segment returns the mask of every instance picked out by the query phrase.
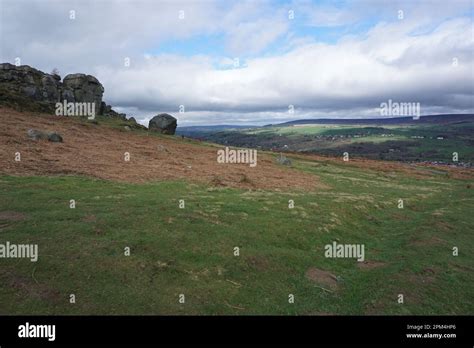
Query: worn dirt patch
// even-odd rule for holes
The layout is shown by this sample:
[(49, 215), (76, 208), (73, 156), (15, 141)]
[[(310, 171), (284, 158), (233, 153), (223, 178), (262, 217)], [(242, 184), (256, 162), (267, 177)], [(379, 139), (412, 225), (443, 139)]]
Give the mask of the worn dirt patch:
[(433, 283), (436, 279), (436, 275), (437, 271), (434, 268), (430, 267), (425, 267), (420, 273), (409, 275), (408, 278), (412, 283), (419, 284), (429, 284)]
[(440, 238), (435, 236), (431, 236), (430, 238), (424, 239), (419, 239), (413, 240), (409, 242), (409, 246), (419, 247), (428, 246), (439, 245), (447, 243), (446, 241)]
[(367, 315), (380, 315), (385, 313), (386, 311), (387, 304), (391, 301), (393, 301), (393, 299), (388, 298), (382, 299), (378, 298), (380, 299), (375, 299), (371, 301), (367, 304), (365, 305), (364, 314)]
[(23, 213), (14, 211), (1, 211), (0, 214), (0, 220), (10, 221), (14, 222), (15, 221), (22, 221), (26, 219), (27, 217), (27, 215)]
[(403, 221), (407, 220), (407, 217), (404, 215), (400, 213), (392, 213), (391, 215), (393, 219), (401, 221)]
[(268, 259), (262, 256), (251, 256), (246, 259), (247, 264), (251, 267), (259, 271), (264, 271), (268, 269), (269, 267), (269, 263)]
[(454, 229), (454, 226), (453, 226), (449, 223), (442, 221), (440, 222), (438, 222), (435, 224), (437, 228), (443, 231), (450, 231)]
[(357, 262), (357, 264), (358, 268), (363, 269), (373, 269), (385, 266), (385, 263), (380, 261), (364, 261), (362, 262)]
[[(249, 189), (268, 189), (313, 191), (328, 187), (319, 181), (316, 175), (276, 165), (272, 155), (258, 152), (257, 166), (251, 167), (247, 164), (221, 164), (217, 162), (217, 152), (220, 146), (206, 145), (194, 140), (179, 137), (156, 135), (138, 131), (126, 132), (101, 124), (97, 125), (72, 117), (59, 117), (51, 115), (17, 111), (0, 106), (0, 120), (2, 127), (0, 134), (0, 173), (11, 175), (83, 175), (121, 182), (142, 182), (172, 180), (185, 180), (193, 182)], [(28, 139), (26, 133), (31, 128), (49, 131), (57, 131), (64, 139), (64, 143), (38, 142)], [(16, 151), (21, 153), (21, 162), (14, 161)], [(130, 153), (130, 161), (124, 161), (124, 152)]]
[(84, 216), (81, 220), (81, 221), (86, 222), (96, 222), (97, 220), (96, 216), (94, 215), (88, 215)]
[(12, 226), (15, 222), (22, 221), (26, 219), (27, 219), (27, 215), (23, 213), (14, 211), (1, 211), (0, 214), (0, 232), (7, 229)]
[(331, 273), (327, 271), (312, 267), (313, 268), (309, 268), (306, 272), (306, 278), (310, 280), (315, 282), (324, 287), (328, 287), (332, 289), (336, 289), (337, 288), (339, 284), (338, 283), (337, 277)]
[(52, 288), (46, 285), (41, 283), (37, 283), (32, 277), (27, 277), (22, 275), (10, 273), (6, 273), (4, 276), (5, 283), (17, 291), (21, 294), (27, 294), (27, 297), (31, 297), (35, 298), (52, 303), (57, 303), (60, 301), (61, 295), (59, 291)]

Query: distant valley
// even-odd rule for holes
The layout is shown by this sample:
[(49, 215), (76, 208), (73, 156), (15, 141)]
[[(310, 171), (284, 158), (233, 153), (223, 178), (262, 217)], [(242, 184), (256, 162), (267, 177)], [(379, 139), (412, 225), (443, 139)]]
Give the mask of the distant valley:
[(411, 162), (428, 162), (438, 164), (445, 164), (471, 166), (474, 160), (474, 114), (450, 114), (423, 116), (417, 120), (410, 117), (404, 117), (376, 119), (329, 119), (299, 120), (273, 125), (261, 126), (263, 127), (227, 125), (187, 127), (178, 127), (177, 133), (184, 136), (231, 146), (255, 148), (283, 152), (313, 153), (322, 155), (339, 156), (346, 152), (353, 157)]

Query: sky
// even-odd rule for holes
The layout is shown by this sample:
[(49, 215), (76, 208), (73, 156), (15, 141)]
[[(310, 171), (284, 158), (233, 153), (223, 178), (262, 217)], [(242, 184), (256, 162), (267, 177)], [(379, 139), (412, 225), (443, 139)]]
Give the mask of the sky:
[(57, 68), (63, 77), (71, 73), (84, 73), (96, 76), (105, 87), (104, 100), (119, 112), (124, 112), (146, 125), (149, 119), (158, 113), (167, 112), (177, 117), (179, 126), (229, 124), (261, 125), (298, 119), (321, 118), (357, 118), (380, 117), (380, 104), (388, 101), (420, 104), (421, 115), (444, 113), (474, 113), (474, 2), (470, 0), (411, 0), (405, 1), (361, 0), (357, 1), (261, 0), (195, 0), (191, 1), (119, 0), (0, 0), (0, 62), (26, 64), (48, 73)]

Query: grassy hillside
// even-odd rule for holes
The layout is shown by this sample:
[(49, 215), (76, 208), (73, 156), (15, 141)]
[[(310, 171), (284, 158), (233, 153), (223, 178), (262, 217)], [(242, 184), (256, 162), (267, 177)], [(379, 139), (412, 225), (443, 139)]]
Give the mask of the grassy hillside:
[[(182, 182), (158, 182), (143, 184), (128, 184), (77, 177), (22, 177), (2, 176), (0, 184), (2, 199), (0, 205), (1, 241), (40, 244), (39, 261), (4, 259), (0, 271), (0, 313), (5, 314), (429, 314), (468, 314), (473, 312), (474, 281), (473, 277), (474, 223), (471, 212), (474, 207), (474, 196), (467, 181), (448, 178), (445, 173), (420, 169), (419, 177), (408, 177), (403, 173), (381, 173), (371, 170), (317, 161), (299, 161), (295, 164), (297, 168), (318, 175), (329, 188), (312, 192), (277, 192), (213, 187)], [(366, 249), (365, 263), (359, 263), (353, 259), (329, 259), (324, 257), (324, 245), (335, 240), (341, 243), (362, 243)], [(405, 304), (397, 304), (397, 294), (405, 294)], [(460, 247), (459, 257), (452, 256), (452, 246)], [(68, 303), (71, 292), (77, 296), (77, 304)], [(288, 304), (288, 294), (295, 294), (295, 304)], [(404, 209), (397, 209), (398, 198), (404, 199)], [(178, 294), (185, 294), (185, 305), (178, 302)], [(76, 199), (76, 209), (70, 209), (68, 201)], [(124, 247), (131, 247), (131, 256), (124, 256)], [(288, 209), (289, 199), (295, 200), (295, 208)], [(180, 198), (185, 201), (185, 209), (178, 208)], [(233, 256), (236, 245), (240, 248), (240, 256)]]
[[(39, 244), (39, 259), (36, 263), (26, 259), (0, 259), (0, 314), (212, 314), (471, 314), (474, 310), (474, 260), (473, 173), (471, 169), (412, 166), (379, 161), (335, 159), (304, 155), (293, 156), (290, 168), (275, 164), (275, 154), (259, 152), (259, 163), (254, 169), (246, 165), (217, 165), (215, 146), (174, 137), (164, 137), (137, 130), (127, 132), (112, 120), (100, 120), (96, 125), (77, 119), (56, 119), (43, 115), (25, 114), (2, 110), (0, 193), (0, 243)], [(365, 262), (359, 262), (352, 258), (326, 259), (323, 247), (333, 242), (365, 245)], [(25, 128), (42, 125), (62, 131), (64, 144), (31, 141), (25, 138)], [(124, 149), (130, 150), (133, 161), (124, 164), (122, 157)], [(22, 151), (22, 162), (13, 164), (12, 155), (17, 150)], [(397, 303), (399, 293), (404, 295), (404, 304)], [(76, 296), (76, 304), (69, 303), (71, 293)], [(459, 256), (453, 256), (453, 247), (459, 247)], [(76, 208), (70, 209), (70, 199), (75, 199)], [(185, 295), (185, 303), (179, 303), (180, 293)], [(290, 293), (295, 296), (294, 304), (288, 301)], [(404, 203), (403, 210), (398, 207), (400, 198)], [(294, 208), (289, 207), (289, 200), (294, 200)], [(131, 253), (125, 256), (127, 246)]]

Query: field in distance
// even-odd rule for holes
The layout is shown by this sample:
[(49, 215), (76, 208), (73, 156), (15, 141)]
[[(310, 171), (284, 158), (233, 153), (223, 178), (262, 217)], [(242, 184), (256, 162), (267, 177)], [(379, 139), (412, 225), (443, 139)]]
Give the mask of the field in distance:
[[(378, 119), (374, 121), (366, 120), (305, 120), (261, 127), (244, 127), (226, 126), (210, 128), (206, 127), (188, 127), (178, 128), (178, 133), (230, 146), (257, 148), (275, 151), (309, 153), (334, 156), (341, 156), (345, 152), (354, 157), (412, 162), (440, 162), (467, 166), (471, 166), (474, 161), (474, 115), (444, 115), (442, 116), (426, 116), (417, 121), (407, 118), (401, 118), (397, 120)], [(453, 153), (458, 153), (458, 161), (453, 161)]]

